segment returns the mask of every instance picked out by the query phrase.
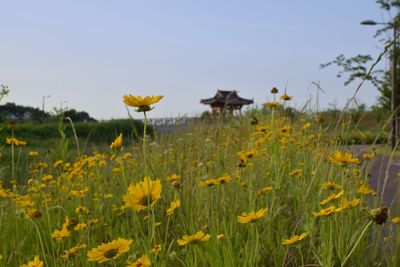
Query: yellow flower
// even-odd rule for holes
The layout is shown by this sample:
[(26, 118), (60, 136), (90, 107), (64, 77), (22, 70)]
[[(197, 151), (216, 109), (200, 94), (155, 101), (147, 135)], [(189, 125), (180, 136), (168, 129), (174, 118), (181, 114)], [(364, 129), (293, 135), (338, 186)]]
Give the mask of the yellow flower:
[(221, 176), (220, 178), (217, 178), (217, 180), (219, 183), (220, 184), (230, 183), (232, 179), (231, 176), (227, 175), (223, 175), (225, 176)]
[(167, 182), (168, 181), (171, 182), (180, 181), (181, 177), (179, 176), (181, 175), (173, 174), (166, 177)]
[(157, 201), (161, 198), (161, 185), (160, 180), (153, 181), (149, 177), (145, 177), (144, 180), (134, 185), (132, 184), (129, 185), (127, 194), (123, 196), (123, 198), (126, 207), (130, 207), (137, 211), (139, 211), (155, 205)]
[(205, 180), (200, 182), (200, 186), (203, 187), (210, 187), (220, 184), (220, 183), (218, 179), (207, 179)]
[(258, 196), (264, 193), (271, 191), (273, 188), (272, 186), (265, 186), (267, 187), (263, 187), (262, 189), (256, 191), (257, 196)]
[(36, 151), (30, 151), (28, 155), (32, 157), (38, 156), (39, 153)]
[(174, 187), (178, 187), (180, 184), (181, 180), (181, 176), (176, 174), (172, 174), (172, 175), (166, 177), (166, 180), (170, 182)]
[(293, 97), (288, 95), (285, 93), (284, 95), (280, 96), (280, 99), (286, 101), (292, 100), (293, 98)]
[(109, 261), (112, 259), (114, 260), (115, 259), (121, 255), (129, 251), (130, 246), (132, 242), (132, 240), (122, 239), (124, 238), (119, 238), (117, 239), (107, 243), (103, 243), (99, 246), (95, 248), (94, 248), (87, 253), (88, 261), (94, 261), (98, 263), (101, 263)]
[(340, 198), (344, 193), (343, 189), (342, 191), (339, 192), (335, 194), (333, 194), (329, 196), (319, 203), (320, 205), (324, 205), (332, 201), (332, 200)]
[(39, 210), (35, 209), (28, 209), (27, 214), (31, 219), (38, 218), (42, 216), (42, 214)]
[(133, 263), (127, 265), (126, 267), (147, 267), (151, 265), (151, 262), (148, 256), (144, 255), (143, 256), (138, 259), (138, 260)]
[(357, 192), (361, 194), (373, 194), (374, 192), (374, 190), (367, 186), (363, 185), (362, 185), (358, 188)]
[(269, 102), (264, 103), (264, 105), (270, 108), (278, 108), (282, 106), (280, 103), (273, 101)]
[(156, 255), (159, 255), (162, 249), (161, 244), (158, 244), (154, 246), (150, 251), (150, 253), (152, 253)]
[(63, 164), (63, 160), (58, 160), (53, 164), (53, 168), (56, 168), (62, 165)]
[(172, 215), (177, 208), (180, 207), (181, 203), (182, 202), (178, 199), (179, 200), (176, 200), (172, 202), (171, 202), (170, 206), (166, 211), (167, 215), (170, 215), (168, 216)]
[(20, 267), (42, 267), (44, 266), (43, 262), (39, 259), (39, 256), (35, 256), (33, 261), (31, 261), (26, 264), (21, 265)]
[(105, 193), (104, 196), (105, 199), (112, 199), (113, 198), (113, 194), (111, 193)]
[(52, 176), (54, 175), (48, 174), (44, 175), (43, 175), (41, 179), (43, 181), (49, 181), (55, 178)]
[(344, 209), (346, 209), (357, 206), (358, 204), (359, 206), (360, 201), (361, 200), (357, 198), (350, 201), (345, 198), (344, 197), (341, 201), (342, 204), (341, 205), (337, 210), (336, 208), (336, 212), (340, 211)]
[(112, 168), (112, 173), (116, 174), (119, 173), (120, 173), (121, 169), (119, 167), (116, 167)]
[(89, 190), (89, 187), (85, 187), (80, 190), (71, 190), (70, 193), (72, 196), (79, 198), (83, 198)]
[(127, 267), (147, 267), (151, 265), (151, 262), (149, 258), (145, 255), (143, 255), (143, 256), (134, 262), (134, 263), (127, 265)]
[(224, 234), (220, 234), (218, 235), (217, 235), (216, 239), (220, 241), (224, 240), (225, 238)]
[(376, 152), (372, 152), (370, 153), (366, 153), (362, 155), (363, 157), (363, 159), (370, 159), (376, 156)]
[(313, 212), (314, 217), (326, 216), (331, 214), (335, 212), (335, 206), (330, 206), (330, 207), (323, 209), (317, 212)]
[(151, 110), (150, 105), (154, 104), (160, 101), (160, 100), (164, 97), (159, 95), (157, 96), (148, 96), (144, 97), (138, 96), (128, 95), (124, 95), (123, 98), (123, 102), (128, 106), (132, 107), (136, 107), (139, 108), (135, 111), (140, 112), (144, 112), (149, 111)]
[(267, 212), (267, 208), (263, 208), (255, 212), (243, 212), (241, 215), (237, 216), (237, 221), (240, 223), (245, 224), (254, 222), (265, 216), (266, 212)]
[(322, 184), (322, 188), (326, 190), (331, 190), (340, 189), (341, 187), (342, 186), (333, 182), (327, 181), (329, 182), (325, 182)]
[(236, 154), (241, 157), (240, 158), (240, 159), (248, 161), (246, 160), (256, 157), (258, 154), (259, 153), (255, 150), (250, 150), (248, 151), (241, 151)]
[(361, 200), (357, 198), (350, 201), (345, 198), (342, 199), (342, 204), (345, 208), (354, 207), (358, 205), (359, 205), (360, 201)]
[(301, 169), (296, 169), (290, 172), (289, 173), (290, 176), (300, 176), (302, 174), (303, 170)]
[(270, 127), (269, 125), (257, 125), (256, 128), (256, 132), (257, 130), (256, 134), (263, 133), (267, 133), (267, 132)]
[(257, 156), (258, 154), (256, 150), (250, 150), (248, 151), (240, 151), (236, 154), (240, 157), (240, 161), (238, 165), (240, 167), (245, 167), (247, 164), (249, 160)]
[(113, 150), (121, 147), (122, 145), (123, 136), (121, 132), (118, 137), (111, 143), (110, 148), (111, 149)]
[(196, 243), (208, 241), (211, 237), (209, 234), (206, 234), (201, 231), (199, 231), (195, 234), (191, 235), (185, 235), (180, 239), (177, 240), (179, 246), (182, 246), (187, 245), (192, 243)]
[(81, 205), (79, 206), (75, 209), (75, 213), (78, 214), (87, 214), (89, 213), (89, 209), (85, 206)]
[(399, 224), (400, 222), (400, 217), (393, 217), (391, 220), (392, 223), (395, 224)]
[(35, 202), (31, 200), (31, 196), (29, 195), (18, 195), (16, 198), (16, 204), (17, 206), (22, 208), (29, 207), (33, 207), (33, 206)]
[(6, 144), (18, 146), (24, 146), (28, 143), (25, 141), (19, 140), (13, 137), (9, 137), (11, 138), (6, 138)]
[(309, 129), (311, 127), (311, 123), (310, 122), (308, 122), (306, 123), (302, 126), (303, 131), (304, 130)]
[(74, 230), (78, 232), (83, 230), (87, 228), (87, 224), (85, 223), (78, 223), (74, 228)]
[(65, 260), (68, 260), (70, 257), (75, 256), (77, 255), (80, 249), (86, 248), (87, 245), (85, 244), (79, 244), (67, 250), (65, 250), (63, 255), (61, 255), (61, 258)]
[(295, 235), (289, 239), (286, 239), (282, 240), (283, 245), (291, 245), (300, 241), (305, 238), (309, 236), (309, 232), (305, 232), (300, 235)]
[(353, 158), (352, 154), (347, 152), (343, 152), (338, 150), (336, 150), (329, 158), (332, 163), (339, 164), (339, 165), (346, 164), (359, 164), (360, 162), (358, 158)]
[(292, 132), (293, 128), (291, 126), (287, 125), (284, 126), (279, 129), (280, 133), (285, 134), (290, 134)]
[(70, 232), (68, 228), (70, 224), (69, 219), (70, 218), (66, 217), (61, 230), (56, 229), (51, 235), (52, 238), (58, 241), (61, 240), (66, 237), (70, 236)]
[(93, 225), (98, 223), (98, 219), (94, 218), (95, 219), (91, 219), (86, 222), (88, 226)]

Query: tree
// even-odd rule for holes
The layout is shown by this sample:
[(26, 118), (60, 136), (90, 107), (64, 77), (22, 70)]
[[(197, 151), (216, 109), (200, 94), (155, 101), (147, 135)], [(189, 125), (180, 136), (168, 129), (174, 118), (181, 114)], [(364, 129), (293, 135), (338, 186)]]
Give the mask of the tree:
[[(385, 110), (390, 111), (391, 107), (391, 99), (392, 81), (391, 70), (386, 70), (378, 69), (374, 70), (368, 75), (369, 66), (373, 63), (374, 60), (371, 55), (359, 55), (348, 58), (341, 54), (334, 60), (325, 64), (321, 64), (319, 68), (325, 68), (332, 65), (337, 65), (340, 69), (337, 75), (339, 78), (345, 75), (347, 75), (344, 85), (348, 85), (358, 79), (364, 79), (369, 80), (380, 93), (377, 100), (377, 106)], [(392, 19), (389, 25), (384, 25), (376, 31), (374, 38), (381, 37), (380, 41), (385, 45), (391, 44), (392, 39), (386, 36), (390, 36), (394, 26), (400, 29), (400, 0), (375, 0), (379, 8), (387, 12)], [(393, 51), (386, 56), (390, 57), (398, 55), (398, 51)], [(398, 75), (397, 84), (400, 84), (400, 78)], [(398, 73), (400, 73), (400, 68), (397, 66)], [(398, 103), (400, 103), (400, 93), (399, 95)]]
[(50, 117), (50, 115), (37, 108), (35, 108), (27, 106), (17, 105), (14, 103), (7, 103), (3, 105), (0, 105), (0, 121), (5, 121), (10, 120), (17, 121), (30, 120), (41, 121), (45, 119)]
[(89, 114), (87, 112), (83, 111), (79, 111), (79, 112), (74, 109), (71, 109), (64, 111), (64, 117), (70, 117), (72, 121), (77, 122), (81, 122), (96, 121), (95, 119), (91, 118)]
[(0, 101), (6, 96), (8, 95), (9, 91), (8, 86), (4, 85), (0, 85), (1, 90), (0, 91)]

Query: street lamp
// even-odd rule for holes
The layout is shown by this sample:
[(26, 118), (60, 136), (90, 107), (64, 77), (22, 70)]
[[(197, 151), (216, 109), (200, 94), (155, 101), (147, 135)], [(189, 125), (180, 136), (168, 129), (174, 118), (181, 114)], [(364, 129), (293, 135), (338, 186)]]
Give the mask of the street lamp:
[(360, 23), (363, 25), (373, 25), (371, 26), (376, 25), (391, 25), (391, 23), (377, 22), (376, 22), (372, 20), (365, 20)]
[(45, 99), (51, 97), (50, 95), (44, 95), (42, 98), (42, 111), (45, 112)]
[(394, 41), (397, 37), (396, 28), (396, 24), (390, 23), (376, 22), (372, 20), (366, 20), (361, 22), (362, 25), (367, 25), (371, 26), (376, 25), (387, 25), (393, 28), (393, 36), (392, 59), (392, 83), (391, 106), (391, 111), (393, 115), (392, 122), (391, 137), (391, 141), (392, 149), (394, 149), (396, 145), (398, 137), (398, 129), (397, 120), (398, 106), (397, 95), (398, 91), (397, 84), (397, 65), (396, 46), (396, 42)]

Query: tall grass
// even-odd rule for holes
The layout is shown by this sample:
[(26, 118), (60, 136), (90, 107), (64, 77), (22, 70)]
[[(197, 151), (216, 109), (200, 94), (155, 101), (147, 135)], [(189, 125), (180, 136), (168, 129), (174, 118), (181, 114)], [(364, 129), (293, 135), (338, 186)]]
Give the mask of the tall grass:
[[(177, 132), (157, 134), (146, 142), (127, 142), (130, 138), (125, 136), (123, 148), (113, 151), (106, 146), (100, 146), (92, 153), (64, 159), (62, 163), (41, 149), (38, 156), (28, 156), (30, 139), (27, 146), (3, 145), (2, 152), (8, 151), (16, 157), (17, 177), (6, 187), (11, 177), (3, 176), (4, 185), (0, 191), (0, 252), (2, 265), (18, 266), (31, 260), (36, 254), (49, 266), (98, 266), (97, 262), (89, 262), (86, 252), (100, 245), (120, 237), (134, 240), (128, 252), (102, 265), (126, 266), (128, 262), (147, 254), (154, 266), (392, 266), (396, 266), (400, 256), (395, 224), (389, 221), (399, 210), (389, 209), (389, 219), (382, 225), (376, 225), (377, 215), (382, 204), (374, 193), (361, 190), (361, 185), (368, 189), (369, 169), (373, 160), (354, 154), (350, 157), (354, 162), (335, 159), (335, 150), (353, 150), (331, 136), (332, 128), (324, 128), (311, 117), (303, 116), (288, 119), (283, 110), (274, 112), (254, 111), (249, 115), (220, 119), (213, 123), (199, 122)], [(122, 197), (127, 194), (127, 186), (144, 180), (144, 176), (161, 180), (161, 199), (151, 208), (138, 211), (126, 206)], [(211, 236), (208, 241), (179, 246), (177, 240), (200, 231)], [(237, 217), (244, 212), (257, 211), (267, 207), (267, 213), (251, 223), (240, 224)], [(61, 229), (67, 216), (70, 222), (68, 226), (69, 235), (58, 240), (51, 238), (56, 229)], [(78, 244), (86, 244), (76, 254), (65, 259), (61, 257), (65, 251)], [(310, 233), (307, 237), (291, 245), (285, 245), (282, 241), (302, 233)], [(209, 179), (216, 179), (227, 175), (232, 179), (212, 186), (201, 186)], [(181, 204), (170, 217), (165, 213), (171, 202), (180, 199)], [(314, 213), (333, 205), (335, 210), (329, 215), (316, 217)], [(344, 194), (325, 204), (319, 202), (342, 190)], [(345, 200), (360, 200), (351, 207), (341, 209)], [(337, 184), (338, 188), (330, 190), (322, 187), (327, 181)], [(11, 168), (11, 159), (1, 161), (1, 168)], [(167, 176), (179, 175), (181, 179), (173, 184)], [(87, 227), (80, 231), (74, 230), (78, 223), (86, 223)], [(336, 130), (345, 133), (347, 124), (340, 124)], [(151, 250), (158, 244), (162, 251), (158, 254)], [(22, 132), (15, 132), (16, 138), (22, 138)], [(79, 210), (80, 205), (86, 207), (88, 212)], [(56, 143), (42, 147), (53, 149)], [(143, 151), (146, 157), (146, 164), (143, 159)], [(79, 134), (79, 126), (75, 126)]]

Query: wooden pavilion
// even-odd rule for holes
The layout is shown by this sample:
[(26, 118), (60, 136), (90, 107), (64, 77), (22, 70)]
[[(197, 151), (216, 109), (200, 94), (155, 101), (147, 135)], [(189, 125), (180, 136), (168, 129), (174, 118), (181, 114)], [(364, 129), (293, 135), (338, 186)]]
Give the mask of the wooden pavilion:
[(240, 111), (243, 105), (247, 105), (252, 104), (255, 102), (252, 100), (239, 97), (236, 91), (235, 90), (231, 91), (217, 90), (217, 92), (215, 96), (211, 98), (201, 100), (200, 103), (211, 106), (213, 112), (215, 112), (221, 114), (226, 110), (232, 113), (236, 110)]

